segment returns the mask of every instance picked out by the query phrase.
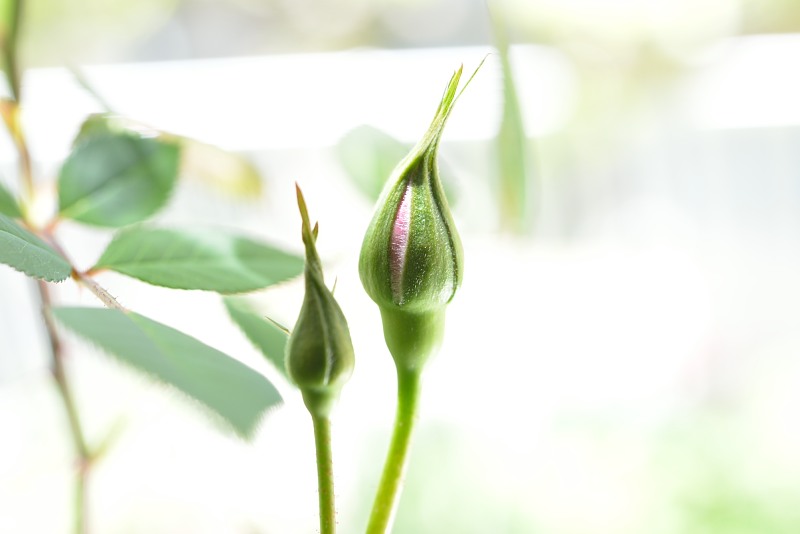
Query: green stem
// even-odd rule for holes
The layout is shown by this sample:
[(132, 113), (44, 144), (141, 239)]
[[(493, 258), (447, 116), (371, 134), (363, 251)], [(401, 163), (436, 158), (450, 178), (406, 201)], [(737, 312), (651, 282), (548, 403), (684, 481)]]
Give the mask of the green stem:
[(320, 529), (321, 534), (335, 534), (336, 528), (336, 519), (331, 438), (331, 427), (329, 417), (312, 416), (314, 430), (318, 480)]
[(18, 55), (17, 51), (18, 49), (19, 31), (22, 12), (22, 0), (11, 0), (5, 7), (8, 12), (1, 14), (6, 17), (6, 21), (8, 25), (5, 29), (4, 41), (2, 44), (4, 69), (13, 100), (19, 101), (20, 93), (19, 73), (17, 61)]
[(398, 387), (397, 392), (398, 400), (394, 431), (379, 487), (375, 499), (366, 534), (386, 534), (390, 532), (396, 513), (407, 467), (411, 441), (414, 426), (417, 416), (421, 379), (421, 369), (408, 369), (397, 365)]
[(22, 126), (20, 117), (21, 113), (18, 101), (13, 100), (0, 103), (2, 106), (2, 118), (5, 124), (7, 130), (15, 145), (18, 155), (20, 170), (20, 177), (24, 190), (26, 198), (25, 207), (33, 201), (35, 190), (33, 178), (32, 161)]
[(76, 481), (75, 493), (73, 526), (75, 534), (86, 534), (89, 532), (87, 518), (87, 495), (88, 473), (89, 463), (84, 463), (80, 466)]

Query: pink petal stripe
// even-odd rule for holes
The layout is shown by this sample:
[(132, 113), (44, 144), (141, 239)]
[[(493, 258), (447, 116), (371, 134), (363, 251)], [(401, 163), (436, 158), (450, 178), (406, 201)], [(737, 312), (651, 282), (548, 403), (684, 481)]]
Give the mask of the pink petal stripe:
[(409, 239), (409, 231), (411, 211), (411, 187), (407, 187), (404, 192), (401, 202), (395, 217), (391, 235), (391, 244), (389, 254), (390, 264), (391, 284), (393, 296), (397, 303), (401, 303), (402, 297), (402, 284), (404, 268)]

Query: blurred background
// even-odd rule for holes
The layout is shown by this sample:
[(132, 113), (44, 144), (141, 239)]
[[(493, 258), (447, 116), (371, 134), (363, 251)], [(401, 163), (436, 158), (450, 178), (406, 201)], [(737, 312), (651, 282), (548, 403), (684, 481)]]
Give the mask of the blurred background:
[[(334, 418), (334, 444), (340, 529), (345, 534), (363, 531), (388, 441), (394, 409), (393, 365), (383, 342), (377, 310), (360, 288), (356, 259), (376, 194), (395, 162), (424, 132), (451, 72), (463, 62), (468, 73), (490, 54), (453, 113), (441, 147), (441, 169), (466, 249), (465, 283), (449, 309), (447, 340), (428, 373), (419, 430), (395, 532), (574, 534), (795, 534), (800, 531), (800, 163), (800, 4), (793, 0), (463, 0), (36, 0), (27, 2), (22, 44), (24, 118), (42, 184), (53, 178), (83, 117), (103, 108), (63, 66), (78, 66), (96, 91), (121, 115), (234, 152), (244, 160), (221, 159), (202, 149), (158, 223), (237, 227), (297, 251), (301, 250), (293, 187), (298, 180), (321, 230), (318, 244), (353, 334), (358, 365)], [(286, 405), (268, 415), (252, 444), (219, 432), (185, 401), (69, 336), (69, 370), (91, 442), (112, 438), (108, 452), (92, 471), (90, 519), (96, 533), (308, 533), (317, 531), (312, 426), (299, 398), (228, 320), (218, 295), (155, 288), (109, 273), (98, 280), (131, 309), (180, 329), (266, 373), (284, 393)], [(69, 532), (74, 451), (52, 381), (31, 288), (22, 276), (3, 266), (0, 279), (0, 533)], [(293, 325), (303, 294), (298, 280), (248, 297), (252, 304), (284, 324)], [(65, 223), (59, 236), (79, 266), (90, 267), (111, 236)], [(16, 164), (10, 140), (0, 139), (0, 180), (15, 190)], [(93, 297), (67, 283), (58, 287), (59, 302), (97, 306)]]

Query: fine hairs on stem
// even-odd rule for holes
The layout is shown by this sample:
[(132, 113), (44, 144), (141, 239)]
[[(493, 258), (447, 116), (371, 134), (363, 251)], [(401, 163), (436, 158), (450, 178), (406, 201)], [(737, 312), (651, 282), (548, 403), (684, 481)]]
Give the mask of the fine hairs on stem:
[(331, 442), (331, 426), (329, 418), (312, 416), (314, 431), (318, 480), (320, 524), (320, 534), (336, 534), (336, 518), (334, 488), (333, 466)]
[(390, 532), (396, 513), (408, 463), (412, 437), (418, 413), (418, 403), (420, 394), (421, 378), (421, 373), (419, 369), (404, 370), (398, 367), (397, 380), (397, 407), (393, 433), (383, 472), (373, 506), (367, 529), (367, 534), (381, 534)]

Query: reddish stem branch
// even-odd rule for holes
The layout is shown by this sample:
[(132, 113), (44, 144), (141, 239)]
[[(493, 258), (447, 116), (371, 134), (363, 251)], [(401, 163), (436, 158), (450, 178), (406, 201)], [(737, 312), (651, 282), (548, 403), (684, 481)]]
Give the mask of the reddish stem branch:
[(77, 271), (73, 269), (73, 278), (79, 283), (88, 289), (108, 308), (126, 312), (128, 310), (118, 302), (114, 296), (110, 294), (107, 290), (98, 284), (91, 276), (86, 273)]
[(51, 372), (57, 386), (66, 413), (71, 434), (78, 458), (76, 477), (74, 530), (75, 534), (87, 534), (88, 530), (86, 518), (88, 514), (86, 494), (89, 472), (93, 457), (86, 441), (72, 392), (65, 372), (63, 346), (50, 311), (52, 303), (49, 288), (46, 282), (37, 281), (37, 291), (41, 306), (41, 311), (44, 325), (48, 336), (51, 356)]

